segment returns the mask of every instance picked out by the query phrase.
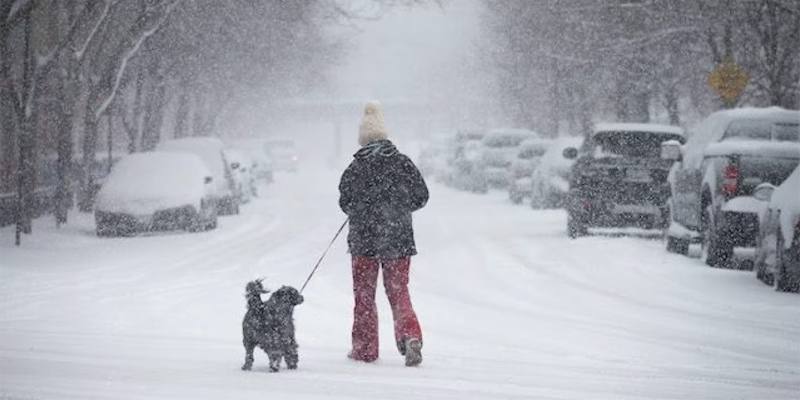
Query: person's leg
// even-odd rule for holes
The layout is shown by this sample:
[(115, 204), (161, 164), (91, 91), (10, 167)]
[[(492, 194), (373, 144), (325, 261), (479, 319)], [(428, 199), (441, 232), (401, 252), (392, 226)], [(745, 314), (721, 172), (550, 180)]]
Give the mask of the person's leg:
[(405, 355), (406, 351), (405, 345), (408, 340), (415, 339), (421, 343), (422, 339), (422, 334), (419, 322), (412, 306), (408, 289), (410, 264), (410, 257), (383, 261), (383, 275), (384, 285), (391, 307), (393, 315), (396, 341), (401, 354)]
[(367, 257), (353, 256), (352, 261), (354, 305), (354, 319), (352, 331), (352, 350), (349, 356), (356, 360), (371, 362), (377, 359), (379, 354), (378, 339), (378, 318), (375, 300), (379, 264), (377, 259)]

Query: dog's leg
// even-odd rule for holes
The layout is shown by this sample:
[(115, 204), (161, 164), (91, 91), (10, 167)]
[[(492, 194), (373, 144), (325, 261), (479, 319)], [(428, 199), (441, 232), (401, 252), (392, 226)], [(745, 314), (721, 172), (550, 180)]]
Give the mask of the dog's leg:
[(285, 347), (284, 356), (288, 369), (296, 369), (298, 365), (299, 358), (298, 351), (298, 346), (293, 337)]
[(245, 362), (242, 367), (242, 370), (250, 370), (254, 361), (254, 357), (253, 355), (254, 349), (256, 345), (255, 341), (252, 341), (245, 337), (243, 340), (243, 342), (246, 354), (245, 358)]
[(282, 353), (280, 352), (268, 352), (269, 362), (269, 367), (271, 372), (278, 372), (280, 368), (280, 365), (282, 357)]

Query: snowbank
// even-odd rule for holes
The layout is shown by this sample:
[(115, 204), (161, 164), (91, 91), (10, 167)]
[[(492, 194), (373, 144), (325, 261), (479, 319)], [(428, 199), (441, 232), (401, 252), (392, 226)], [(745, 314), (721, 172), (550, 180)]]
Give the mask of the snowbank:
[(195, 205), (198, 209), (206, 191), (204, 179), (212, 174), (197, 156), (186, 154), (179, 154), (159, 152), (133, 154), (125, 157), (116, 164), (98, 194), (95, 206), (96, 210), (137, 215), (149, 215), (159, 210), (188, 205)]

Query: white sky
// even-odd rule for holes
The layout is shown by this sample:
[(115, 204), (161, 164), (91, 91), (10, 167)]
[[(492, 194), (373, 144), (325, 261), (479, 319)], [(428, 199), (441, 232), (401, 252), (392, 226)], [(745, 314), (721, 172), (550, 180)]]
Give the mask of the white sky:
[(459, 68), (474, 46), (474, 42), (479, 31), (478, 11), (480, 6), (477, 0), (450, 0), (442, 7), (435, 5), (427, 5), (410, 8), (401, 7), (390, 10), (378, 21), (363, 21), (356, 24), (362, 32), (351, 32), (351, 53), (332, 73), (336, 93), (346, 99), (379, 99), (404, 98), (423, 99), (430, 94), (429, 88), (439, 86), (444, 75)]

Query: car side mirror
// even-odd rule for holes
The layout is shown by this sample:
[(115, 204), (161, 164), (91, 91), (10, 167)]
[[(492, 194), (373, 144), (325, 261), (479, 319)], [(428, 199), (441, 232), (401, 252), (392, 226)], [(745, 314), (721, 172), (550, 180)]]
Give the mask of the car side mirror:
[(578, 155), (578, 151), (577, 148), (572, 147), (568, 147), (563, 150), (562, 154), (565, 159), (576, 159)]
[(680, 142), (673, 140), (669, 140), (661, 144), (661, 159), (668, 160), (677, 162), (682, 160), (682, 155), (681, 146)]
[(210, 176), (206, 176), (205, 178), (204, 176), (204, 184), (210, 184), (213, 180), (214, 179)]
[(771, 198), (776, 187), (769, 183), (761, 183), (754, 189), (753, 193), (753, 197), (760, 201), (768, 202)]
[(231, 162), (231, 168), (235, 170), (239, 168), (240, 166), (241, 165), (237, 162), (233, 162), (232, 164)]

